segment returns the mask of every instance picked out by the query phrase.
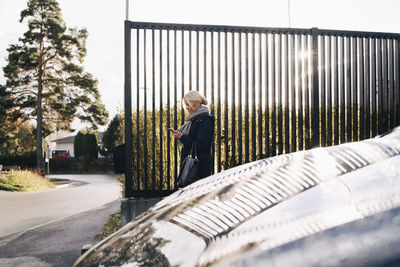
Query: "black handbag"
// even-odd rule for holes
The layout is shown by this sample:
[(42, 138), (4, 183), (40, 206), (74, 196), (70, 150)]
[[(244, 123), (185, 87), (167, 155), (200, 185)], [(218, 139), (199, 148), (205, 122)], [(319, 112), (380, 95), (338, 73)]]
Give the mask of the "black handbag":
[(191, 149), (189, 154), (183, 161), (180, 167), (180, 173), (178, 177), (178, 186), (180, 187), (184, 187), (198, 180), (199, 174), (199, 161), (197, 157), (197, 148), (196, 141), (193, 141)]

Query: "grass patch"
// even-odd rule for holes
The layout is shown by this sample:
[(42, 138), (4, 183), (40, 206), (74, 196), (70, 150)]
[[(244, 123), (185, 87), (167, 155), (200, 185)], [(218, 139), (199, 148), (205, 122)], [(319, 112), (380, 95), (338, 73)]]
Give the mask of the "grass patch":
[(120, 223), (121, 213), (119, 209), (117, 212), (111, 215), (108, 219), (108, 220), (103, 227), (102, 232), (96, 235), (95, 238), (97, 240), (102, 240), (113, 233), (120, 229)]
[(56, 187), (47, 180), (47, 179), (40, 176), (30, 171), (12, 171), (14, 172), (2, 173), (0, 176), (0, 190), (10, 191), (15, 192), (28, 192), (45, 190), (50, 189)]

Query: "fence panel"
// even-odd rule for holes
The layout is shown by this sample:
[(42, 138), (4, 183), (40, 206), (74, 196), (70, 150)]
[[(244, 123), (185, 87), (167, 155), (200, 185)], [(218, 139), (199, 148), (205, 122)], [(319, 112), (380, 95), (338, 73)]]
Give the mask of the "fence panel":
[(148, 23), (125, 21), (125, 99), (126, 187), (126, 196), (160, 196), (167, 195), (176, 190), (176, 179), (178, 175), (180, 158), (180, 144), (171, 137), (167, 128), (179, 129), (184, 122), (184, 111), (181, 100), (188, 90), (197, 90), (208, 98), (211, 114), (215, 116), (215, 135), (212, 150), (214, 173), (251, 161), (318, 146), (325, 146), (364, 139), (384, 132), (400, 124), (399, 108), (399, 35), (382, 33), (353, 32), (312, 29), (293, 29)]

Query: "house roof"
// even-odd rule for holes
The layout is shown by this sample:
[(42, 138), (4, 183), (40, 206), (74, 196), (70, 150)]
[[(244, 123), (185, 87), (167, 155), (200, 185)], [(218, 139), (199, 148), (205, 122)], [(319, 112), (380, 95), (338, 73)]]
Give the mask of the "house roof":
[[(75, 136), (70, 136), (68, 137), (63, 138), (59, 139), (53, 140), (50, 142), (63, 143), (73, 143), (75, 138)], [(97, 139), (99, 143), (102, 139), (104, 134), (105, 133), (101, 132), (97, 134)]]
[(68, 137), (63, 138), (59, 139), (53, 140), (50, 142), (63, 143), (73, 143), (75, 138), (75, 136), (70, 136)]

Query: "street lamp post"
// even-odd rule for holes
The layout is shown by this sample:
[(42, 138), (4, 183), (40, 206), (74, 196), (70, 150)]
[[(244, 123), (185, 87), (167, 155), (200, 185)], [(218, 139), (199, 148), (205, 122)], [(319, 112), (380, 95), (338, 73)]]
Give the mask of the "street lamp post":
[(126, 0), (126, 20), (129, 20), (129, 0)]

